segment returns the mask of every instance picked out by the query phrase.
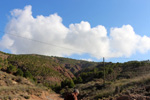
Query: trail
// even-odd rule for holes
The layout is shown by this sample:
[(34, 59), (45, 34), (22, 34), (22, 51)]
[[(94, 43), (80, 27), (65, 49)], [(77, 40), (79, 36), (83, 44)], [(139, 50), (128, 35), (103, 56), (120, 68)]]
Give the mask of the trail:
[(64, 100), (61, 96), (61, 95), (53, 93), (48, 96), (46, 96), (48, 100)]
[[(47, 92), (43, 91), (41, 95), (41, 96), (32, 95), (31, 94), (30, 99), (27, 100), (64, 100), (61, 96), (61, 95), (54, 93), (50, 93), (46, 91)], [(23, 99), (21, 100), (25, 100), (27, 99)]]

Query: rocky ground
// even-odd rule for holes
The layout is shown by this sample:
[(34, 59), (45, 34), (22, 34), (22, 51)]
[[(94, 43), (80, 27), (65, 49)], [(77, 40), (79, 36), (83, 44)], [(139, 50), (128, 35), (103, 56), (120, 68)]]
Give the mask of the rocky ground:
[(147, 86), (135, 87), (131, 89), (129, 89), (119, 94), (114, 97), (107, 99), (102, 99), (105, 100), (150, 100), (150, 85), (145, 85)]
[(35, 84), (30, 81), (29, 80), (22, 77), (20, 77), (5, 73), (5, 72), (0, 71), (0, 100), (64, 100), (60, 97), (61, 96), (55, 93), (50, 93), (50, 91), (44, 87), (35, 85)]

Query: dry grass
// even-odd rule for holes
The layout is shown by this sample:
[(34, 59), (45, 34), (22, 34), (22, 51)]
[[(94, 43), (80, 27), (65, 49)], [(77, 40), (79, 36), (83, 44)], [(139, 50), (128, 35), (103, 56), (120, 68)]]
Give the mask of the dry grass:
[(127, 90), (135, 87), (136, 86), (147, 84), (149, 81), (150, 83), (150, 74), (146, 74), (148, 75), (142, 75), (144, 76), (137, 77), (130, 79), (126, 79), (118, 80), (114, 82), (112, 82), (110, 86), (105, 89), (102, 89), (97, 96), (97, 98), (103, 98), (115, 95), (116, 87), (119, 87), (119, 91), (122, 92), (123, 92)]
[(143, 84), (143, 85), (148, 83), (149, 82), (150, 84), (150, 74), (146, 74), (148, 75), (142, 75), (144, 76), (137, 77), (130, 79), (123, 79), (110, 82), (107, 81), (105, 87), (101, 87), (103, 83), (101, 82), (103, 81), (92, 81), (85, 84), (80, 84), (76, 85), (76, 89), (77, 87), (81, 92), (80, 91), (81, 95), (85, 95), (85, 99), (86, 97), (92, 100), (93, 98), (93, 100), (98, 99), (113, 97), (118, 94), (117, 92), (116, 94), (116, 87), (120, 88), (119, 89), (119, 91), (118, 89), (119, 93), (122, 93), (129, 89), (135, 88), (136, 85), (137, 87)]
[(0, 86), (0, 93), (1, 91), (10, 90), (10, 91), (13, 90), (23, 90), (36, 89), (40, 89), (37, 87), (33, 87), (25, 85), (15, 85), (13, 86)]
[(47, 91), (48, 89), (42, 85), (36, 85), (32, 82), (29, 80), (19, 76), (15, 76), (10, 74), (8, 74), (4, 72), (0, 71), (0, 100), (19, 100), (30, 99), (30, 96), (33, 95), (37, 97), (40, 97), (43, 92), (43, 91)]
[(126, 79), (118, 80), (112, 83), (113, 88), (114, 87), (118, 86), (131, 85), (135, 85), (140, 83), (141, 85), (141, 83), (144, 84), (148, 81), (150, 80), (150, 74), (146, 74), (148, 75), (142, 75), (144, 76), (137, 77), (130, 79)]

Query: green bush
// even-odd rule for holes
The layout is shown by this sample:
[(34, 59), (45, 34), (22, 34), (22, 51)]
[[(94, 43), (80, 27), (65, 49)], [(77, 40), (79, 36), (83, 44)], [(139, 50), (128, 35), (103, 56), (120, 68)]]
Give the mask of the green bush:
[(1, 57), (0, 60), (1, 63), (3, 61)]
[(100, 71), (98, 72), (99, 78), (103, 78), (104, 74), (104, 72), (102, 71)]
[(73, 80), (76, 85), (77, 82), (77, 78), (75, 77), (74, 76)]
[(2, 65), (0, 63), (0, 69), (2, 69)]
[(24, 73), (23, 72), (21, 69), (18, 69), (16, 73), (17, 76), (23, 76)]
[(108, 69), (108, 74), (111, 74), (113, 71), (113, 69), (111, 68)]
[(53, 90), (58, 92), (59, 90), (60, 92), (61, 86), (60, 85), (56, 83), (55, 85), (51, 85), (50, 88)]
[(69, 88), (73, 88), (75, 85), (73, 81), (74, 80), (70, 80), (69, 83)]
[(16, 66), (10, 65), (7, 69), (8, 74), (9, 73), (13, 73), (12, 74), (17, 72), (17, 70)]
[(28, 71), (27, 70), (24, 74), (24, 77), (28, 78), (33, 79), (33, 78), (32, 74)]
[(77, 78), (77, 83), (82, 83), (83, 81), (84, 80), (80, 77)]
[(74, 80), (66, 80), (61, 82), (61, 87), (64, 88), (66, 86), (70, 87), (68, 88), (73, 88), (75, 85), (73, 81)]
[(37, 79), (35, 78), (33, 78), (34, 82), (37, 83)]

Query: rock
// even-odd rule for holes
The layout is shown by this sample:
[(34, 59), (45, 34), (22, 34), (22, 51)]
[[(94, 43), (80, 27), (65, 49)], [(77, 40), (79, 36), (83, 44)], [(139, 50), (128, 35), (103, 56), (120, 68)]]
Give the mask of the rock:
[(150, 92), (150, 85), (148, 86), (145, 87), (145, 88), (147, 92)]
[(130, 96), (124, 95), (126, 96), (121, 96), (116, 99), (117, 100), (132, 100)]
[(146, 100), (150, 100), (150, 97), (146, 97)]
[(141, 97), (137, 97), (136, 100), (147, 100), (145, 98)]

